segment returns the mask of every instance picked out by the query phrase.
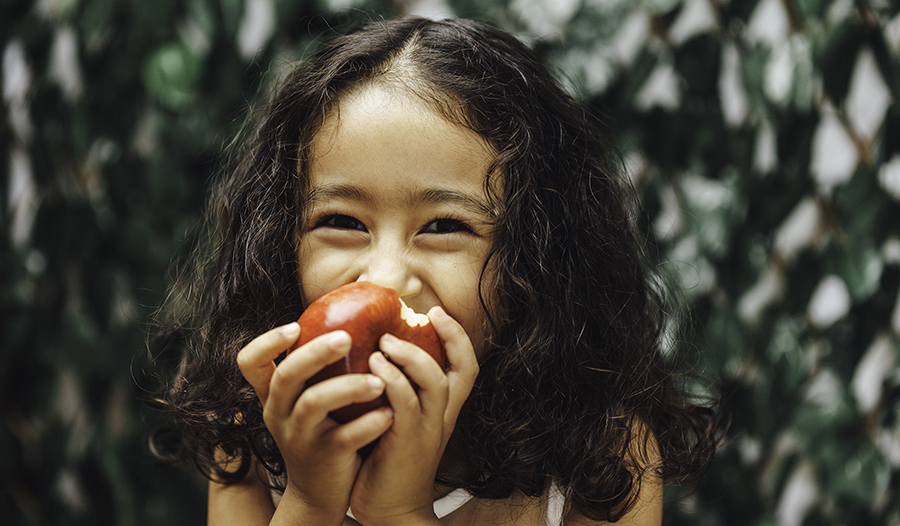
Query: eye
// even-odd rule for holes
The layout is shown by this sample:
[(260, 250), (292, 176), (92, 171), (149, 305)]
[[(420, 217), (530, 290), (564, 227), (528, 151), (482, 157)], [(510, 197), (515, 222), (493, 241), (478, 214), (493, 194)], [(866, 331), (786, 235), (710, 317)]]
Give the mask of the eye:
[(324, 217), (316, 223), (316, 227), (327, 227), (344, 230), (354, 230), (367, 231), (366, 227), (358, 220), (350, 216), (339, 214), (333, 214)]
[(441, 218), (430, 221), (423, 229), (422, 232), (432, 234), (465, 233), (473, 233), (472, 229), (467, 224), (462, 221), (450, 218)]

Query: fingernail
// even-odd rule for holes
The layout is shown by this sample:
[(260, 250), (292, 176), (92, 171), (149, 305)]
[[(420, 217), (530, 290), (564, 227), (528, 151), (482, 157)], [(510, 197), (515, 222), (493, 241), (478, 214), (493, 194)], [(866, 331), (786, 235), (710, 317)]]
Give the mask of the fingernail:
[(280, 328), (279, 333), (282, 337), (289, 338), (295, 337), (299, 334), (300, 330), (299, 324), (297, 322), (293, 322)]
[(372, 388), (378, 389), (382, 389), (386, 386), (383, 380), (376, 376), (369, 376), (367, 379), (368, 383)]
[(438, 306), (433, 309), (433, 316), (437, 319), (439, 319), (444, 320), (449, 318), (448, 314), (439, 306)]
[(339, 331), (329, 336), (328, 341), (328, 345), (333, 349), (338, 350), (349, 349), (351, 341), (348, 333), (343, 331)]
[(393, 418), (393, 411), (391, 407), (387, 406), (380, 408), (380, 412), (381, 411), (389, 418)]

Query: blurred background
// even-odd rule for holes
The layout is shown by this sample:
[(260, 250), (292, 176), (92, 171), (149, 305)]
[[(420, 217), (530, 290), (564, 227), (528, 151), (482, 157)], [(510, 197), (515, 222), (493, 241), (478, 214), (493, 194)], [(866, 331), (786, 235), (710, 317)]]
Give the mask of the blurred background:
[(205, 484), (190, 467), (163, 466), (149, 455), (145, 440), (160, 416), (139, 401), (154, 384), (146, 372), (149, 316), (165, 295), (171, 260), (187, 250), (211, 176), (220, 168), (219, 152), (243, 121), (248, 105), (282, 72), (330, 35), (362, 20), (407, 13), (477, 18), (514, 32), (546, 58), (567, 88), (588, 104), (620, 149), (646, 207), (641, 217), (664, 272), (682, 287), (691, 327), (677, 347), (697, 372), (713, 380), (731, 422), (728, 440), (699, 490), (666, 508), (667, 525), (900, 525), (900, 13), (896, 0), (424, 0), (416, 2), (361, 0), (0, 0), (2, 115), (0, 135), (0, 521), (10, 525), (189, 525), (205, 521)]

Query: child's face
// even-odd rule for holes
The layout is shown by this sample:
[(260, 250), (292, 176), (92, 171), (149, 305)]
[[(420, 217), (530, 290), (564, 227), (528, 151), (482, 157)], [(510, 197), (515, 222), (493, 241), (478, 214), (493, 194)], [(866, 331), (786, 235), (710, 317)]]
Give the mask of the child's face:
[[(368, 281), (397, 290), (407, 304), (420, 313), (438, 304), (464, 326), (477, 352), (482, 350), (485, 333), (485, 316), (478, 297), (479, 278), (492, 243), (493, 212), (483, 185), (494, 153), (476, 133), (449, 122), (415, 96), (373, 85), (346, 96), (328, 119), (313, 144), (310, 171), (311, 200), (307, 222), (301, 235), (298, 257), (303, 294), (309, 302), (342, 285), (357, 281)], [(490, 276), (486, 276), (485, 291), (490, 292)]]

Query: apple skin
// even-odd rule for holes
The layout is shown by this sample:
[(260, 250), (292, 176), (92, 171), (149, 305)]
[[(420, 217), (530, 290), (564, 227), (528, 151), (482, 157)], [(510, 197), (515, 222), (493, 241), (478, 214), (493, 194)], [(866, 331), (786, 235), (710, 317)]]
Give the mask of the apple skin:
[[(443, 369), (446, 365), (446, 356), (439, 337), (430, 323), (412, 326), (400, 316), (403, 306), (397, 291), (367, 282), (354, 282), (338, 288), (324, 295), (308, 306), (298, 321), (301, 329), (299, 341), (290, 352), (319, 336), (337, 330), (345, 330), (351, 337), (351, 348), (348, 354), (339, 361), (329, 365), (315, 375), (307, 382), (308, 386), (339, 375), (351, 373), (370, 373), (368, 362), (369, 355), (378, 350), (378, 341), (383, 334), (389, 333), (400, 339), (412, 343), (427, 352)], [(382, 396), (370, 402), (353, 404), (332, 412), (328, 415), (340, 423), (346, 423), (372, 410), (388, 404), (386, 396)]]

